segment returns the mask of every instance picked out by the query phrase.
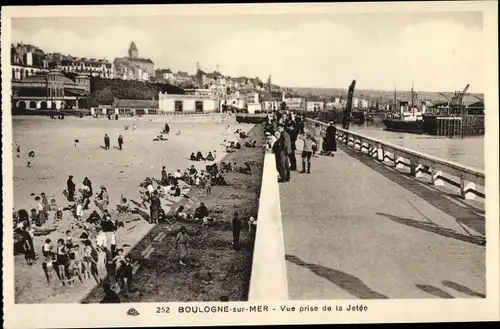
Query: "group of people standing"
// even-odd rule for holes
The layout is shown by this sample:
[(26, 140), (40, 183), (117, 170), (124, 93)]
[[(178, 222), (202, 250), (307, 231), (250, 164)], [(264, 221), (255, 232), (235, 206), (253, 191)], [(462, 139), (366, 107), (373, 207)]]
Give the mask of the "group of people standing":
[[(105, 150), (109, 150), (110, 148), (110, 138), (107, 133), (106, 135), (105, 133), (104, 138), (104, 148)], [(123, 137), (120, 133), (117, 139), (118, 145), (118, 149), (121, 150), (123, 149), (124, 139), (123, 141)]]
[(336, 143), (336, 129), (333, 122), (330, 122), (325, 131), (318, 125), (311, 131), (305, 131), (305, 120), (304, 116), (292, 113), (286, 110), (286, 105), (282, 103), (281, 109), (267, 116), (265, 124), (265, 131), (267, 139), (266, 148), (275, 154), (276, 166), (279, 176), (278, 183), (289, 182), (291, 178), (290, 171), (297, 171), (296, 146), (297, 139), (301, 139), (303, 143), (303, 148), (301, 156), (302, 162), (302, 169), (299, 173), (311, 173), (311, 158), (320, 154), (333, 156), (337, 150)]

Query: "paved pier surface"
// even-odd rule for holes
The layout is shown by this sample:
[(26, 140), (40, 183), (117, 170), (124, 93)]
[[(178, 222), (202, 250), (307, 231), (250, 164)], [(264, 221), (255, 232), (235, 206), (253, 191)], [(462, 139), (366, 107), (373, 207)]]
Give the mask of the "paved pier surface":
[[(280, 184), (280, 195), (285, 247), (289, 299), (357, 299), (416, 298), (452, 298), (483, 297), (486, 292), (485, 261), (484, 210), (461, 201), (456, 196), (439, 191), (433, 187), (402, 174), (352, 150), (341, 146), (334, 158), (323, 156), (312, 159), (312, 174), (292, 173), (291, 183)], [(297, 153), (298, 169), (301, 170), (300, 157)], [(301, 150), (299, 142), (296, 149)]]

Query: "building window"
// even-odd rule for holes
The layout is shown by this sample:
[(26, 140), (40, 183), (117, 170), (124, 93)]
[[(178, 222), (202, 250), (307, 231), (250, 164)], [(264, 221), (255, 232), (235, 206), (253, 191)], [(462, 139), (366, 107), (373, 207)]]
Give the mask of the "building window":
[(174, 105), (175, 107), (175, 112), (183, 112), (183, 102), (181, 101), (175, 101)]
[(29, 108), (32, 109), (36, 109), (37, 107), (37, 105), (35, 101), (31, 101), (29, 104)]
[(196, 101), (195, 104), (195, 111), (199, 113), (202, 112), (203, 112), (203, 101)]

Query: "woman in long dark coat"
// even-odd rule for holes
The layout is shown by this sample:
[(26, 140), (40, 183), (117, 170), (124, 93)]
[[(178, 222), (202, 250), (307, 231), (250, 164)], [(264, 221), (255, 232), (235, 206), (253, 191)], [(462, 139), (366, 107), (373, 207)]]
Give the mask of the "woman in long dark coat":
[(336, 127), (335, 127), (333, 122), (331, 120), (326, 130), (326, 147), (325, 151), (330, 154), (337, 151), (336, 140)]

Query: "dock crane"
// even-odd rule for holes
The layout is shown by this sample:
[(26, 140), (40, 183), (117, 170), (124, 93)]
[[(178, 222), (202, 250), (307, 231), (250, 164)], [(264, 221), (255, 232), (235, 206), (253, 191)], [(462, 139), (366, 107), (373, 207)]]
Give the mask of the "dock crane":
[(356, 82), (356, 80), (353, 80), (350, 85), (348, 91), (346, 107), (343, 113), (342, 120), (342, 127), (347, 130), (349, 129), (350, 120), (352, 107), (352, 102), (354, 90)]

